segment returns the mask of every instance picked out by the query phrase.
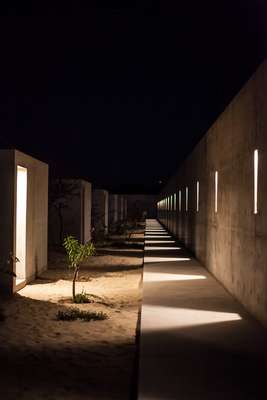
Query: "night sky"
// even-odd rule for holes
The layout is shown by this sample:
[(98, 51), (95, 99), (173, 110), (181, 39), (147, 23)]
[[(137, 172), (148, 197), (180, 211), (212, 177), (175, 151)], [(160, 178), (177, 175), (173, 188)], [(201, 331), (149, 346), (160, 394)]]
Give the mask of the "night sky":
[(265, 0), (172, 1), (88, 1), (61, 1), (41, 2), (9, 2), (9, 8), (2, 11), (1, 23), (0, 110), (0, 143), (2, 147), (13, 146), (49, 163), (52, 176), (81, 177), (114, 191), (142, 191), (151, 192), (159, 190), (266, 56), (267, 50), (267, 6)]

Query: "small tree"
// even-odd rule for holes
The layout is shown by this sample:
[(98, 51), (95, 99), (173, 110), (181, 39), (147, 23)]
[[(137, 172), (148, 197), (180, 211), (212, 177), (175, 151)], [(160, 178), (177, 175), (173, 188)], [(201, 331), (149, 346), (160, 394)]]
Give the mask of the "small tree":
[(63, 242), (64, 247), (67, 253), (69, 261), (69, 267), (74, 269), (73, 275), (72, 286), (72, 294), (73, 300), (75, 303), (76, 293), (76, 286), (75, 286), (78, 273), (79, 269), (80, 263), (86, 260), (91, 256), (95, 254), (95, 248), (92, 242), (88, 242), (84, 245), (79, 242), (76, 238), (70, 235), (65, 238)]

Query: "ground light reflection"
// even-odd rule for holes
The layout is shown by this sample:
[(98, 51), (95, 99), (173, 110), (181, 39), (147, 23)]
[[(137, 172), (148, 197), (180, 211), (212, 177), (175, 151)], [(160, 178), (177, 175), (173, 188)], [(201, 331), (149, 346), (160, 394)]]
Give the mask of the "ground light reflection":
[(150, 238), (148, 239), (156, 238), (154, 239), (159, 238), (171, 238), (171, 236), (169, 235), (153, 235), (155, 236), (150, 235), (146, 235), (146, 238)]
[(172, 281), (176, 281), (195, 280), (202, 280), (207, 279), (206, 276), (202, 275), (182, 274), (168, 274), (164, 273), (146, 272), (145, 276), (144, 277), (144, 282), (157, 282)]
[(179, 257), (155, 257), (145, 256), (144, 258), (144, 262), (147, 263), (165, 262), (173, 262), (190, 261), (191, 259), (192, 258), (184, 257), (185, 258)]
[(147, 234), (156, 235), (166, 235), (169, 233), (165, 232), (145, 232), (146, 236)]
[(181, 247), (173, 247), (165, 246), (167, 247), (151, 246), (145, 246), (144, 250), (146, 251), (159, 250), (167, 250), (165, 251), (172, 250), (181, 250)]
[[(153, 315), (146, 327), (142, 328), (146, 331), (158, 331), (170, 329), (181, 328), (185, 328), (203, 325), (219, 323), (224, 322), (241, 320), (242, 319), (240, 315), (236, 313), (226, 312), (221, 312), (204, 310), (181, 308), (174, 308), (159, 306), (145, 305), (143, 309), (143, 314), (145, 318), (149, 319), (149, 315)], [(155, 318), (155, 314), (159, 314), (159, 318)]]
[(146, 240), (145, 243), (148, 244), (164, 244), (175, 243), (175, 241), (173, 240)]

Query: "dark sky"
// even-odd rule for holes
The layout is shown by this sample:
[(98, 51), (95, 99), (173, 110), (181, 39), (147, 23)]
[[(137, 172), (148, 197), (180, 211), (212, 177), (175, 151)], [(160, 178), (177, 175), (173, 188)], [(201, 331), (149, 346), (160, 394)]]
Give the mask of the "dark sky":
[(9, 8), (2, 11), (0, 26), (1, 37), (0, 94), (0, 143), (14, 146), (50, 163), (51, 175), (79, 176), (114, 190), (152, 191), (160, 188), (159, 181), (165, 182), (253, 72), (266, 55), (267, 23), (267, 6), (264, 0), (162, 1), (70, 1), (46, 1), (43, 9), (41, 1), (9, 3)]

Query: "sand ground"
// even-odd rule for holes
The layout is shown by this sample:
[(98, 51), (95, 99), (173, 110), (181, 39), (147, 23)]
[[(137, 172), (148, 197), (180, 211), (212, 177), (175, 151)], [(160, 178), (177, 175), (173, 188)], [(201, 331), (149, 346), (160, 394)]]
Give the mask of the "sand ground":
[(0, 398), (7, 400), (40, 400), (123, 399), (131, 399), (134, 383), (136, 352), (136, 330), (141, 297), (141, 287), (143, 256), (142, 244), (144, 235), (140, 233), (133, 236), (130, 246), (117, 245), (98, 249), (98, 254), (81, 267), (77, 285), (77, 293), (82, 290), (104, 298), (104, 304), (86, 304), (74, 305), (83, 310), (103, 311), (109, 315), (108, 320), (87, 322), (77, 321), (69, 322), (56, 320), (57, 311), (73, 306), (70, 299), (72, 273), (67, 267), (66, 259), (62, 253), (52, 253), (49, 269), (36, 280), (17, 293), (13, 298), (4, 301), (3, 306), (6, 318), (0, 325), (0, 355), (1, 359), (0, 388)]

